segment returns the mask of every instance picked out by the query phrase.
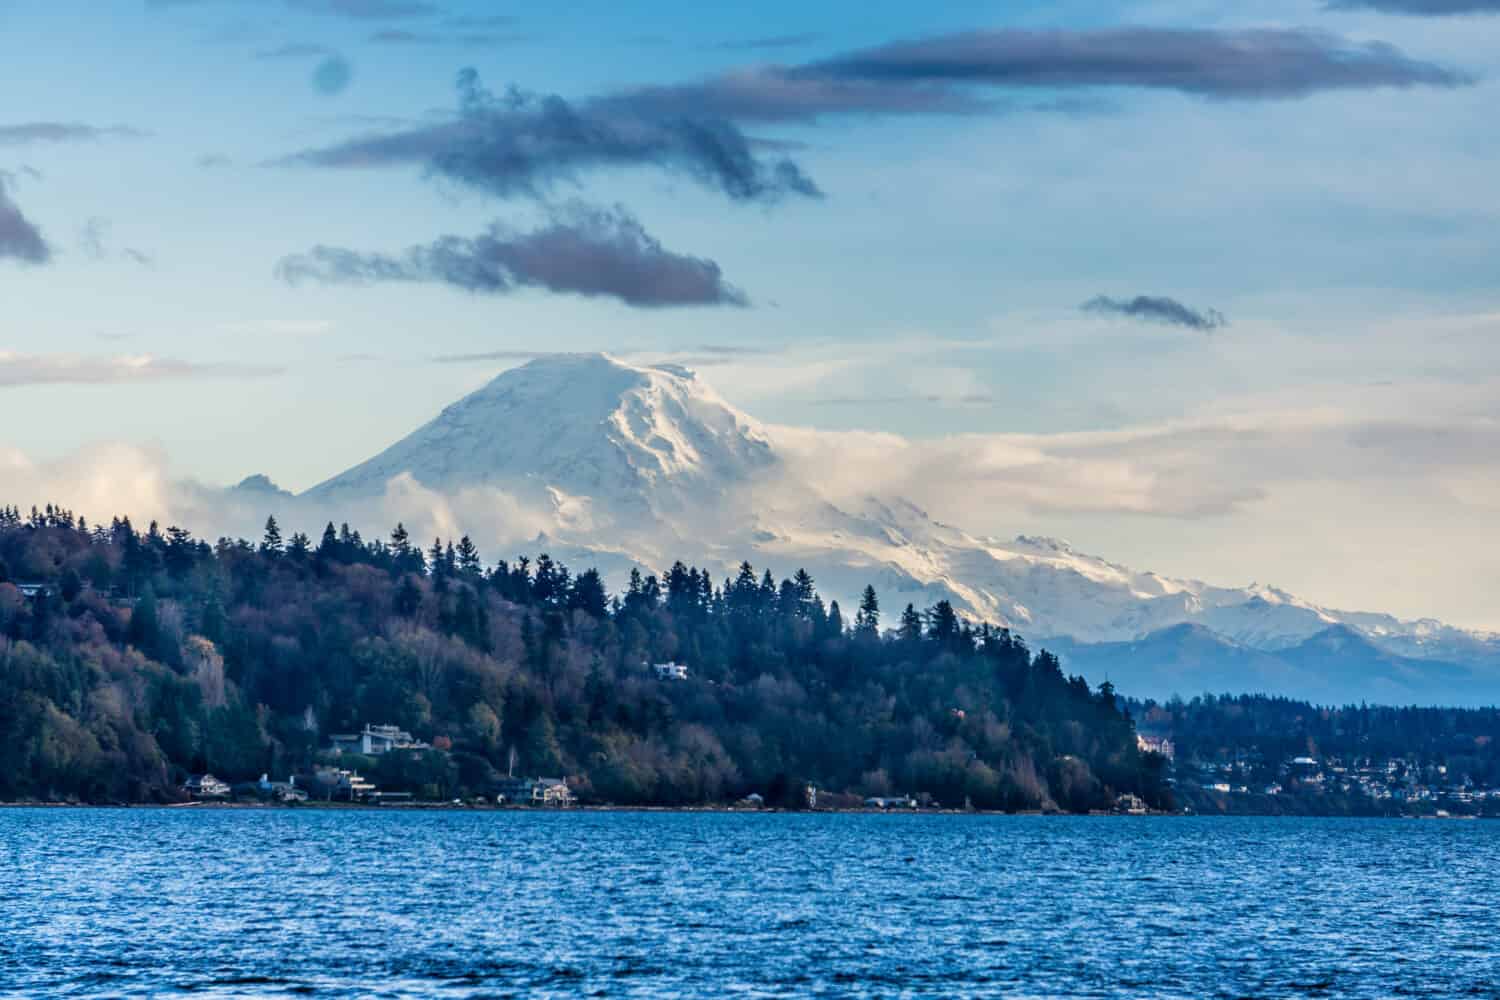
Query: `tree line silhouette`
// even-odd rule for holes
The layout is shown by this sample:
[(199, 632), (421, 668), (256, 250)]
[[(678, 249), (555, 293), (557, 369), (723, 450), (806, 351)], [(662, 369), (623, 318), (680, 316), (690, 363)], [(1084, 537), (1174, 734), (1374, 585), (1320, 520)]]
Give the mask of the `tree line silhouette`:
[[(445, 797), (486, 794), (506, 770), (567, 777), (582, 801), (662, 805), (720, 804), (756, 791), (776, 805), (797, 806), (808, 783), (836, 796), (922, 795), (945, 806), (1009, 810), (1110, 808), (1126, 792), (1164, 808), (1170, 801), (1160, 756), (1139, 751), (1133, 726), (1108, 683), (1095, 690), (1007, 629), (969, 622), (944, 600), (922, 611), (908, 605), (887, 629), (878, 594), (867, 587), (852, 618), (819, 594), (805, 570), (781, 581), (746, 564), (717, 584), (707, 570), (676, 563), (660, 576), (633, 572), (624, 591), (612, 594), (597, 569), (575, 572), (547, 555), (486, 564), (471, 538), (418, 545), (402, 525), (375, 541), (331, 522), (316, 540), (268, 521), (261, 541), (198, 539), (179, 527), (136, 529), (126, 516), (94, 525), (52, 506), (23, 515), (16, 507), (0, 510), (0, 741), (0, 798), (138, 802), (170, 800), (184, 776), (207, 771), (232, 781), (300, 773), (327, 759), (328, 735), (373, 724), (396, 724), (441, 749), (373, 762), (383, 787)], [(649, 665), (670, 660), (690, 667), (687, 681), (660, 680)]]

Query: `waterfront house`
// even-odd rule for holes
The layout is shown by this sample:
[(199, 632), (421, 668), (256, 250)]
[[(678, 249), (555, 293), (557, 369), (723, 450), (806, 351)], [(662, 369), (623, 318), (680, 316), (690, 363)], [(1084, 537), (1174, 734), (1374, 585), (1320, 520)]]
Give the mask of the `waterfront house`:
[(917, 805), (916, 800), (908, 796), (897, 796), (895, 797), (869, 797), (864, 800), (864, 804), (867, 808), (883, 810), (898, 809), (915, 809)]
[(189, 777), (182, 787), (183, 791), (197, 799), (220, 799), (227, 798), (231, 792), (231, 785), (209, 774)]
[(576, 800), (563, 779), (538, 777), (534, 779), (506, 777), (496, 783), (496, 802), (506, 804), (559, 807), (570, 805)]
[(353, 734), (337, 734), (330, 737), (332, 748), (336, 753), (349, 753), (370, 756), (376, 756), (395, 750), (424, 750), (430, 748), (427, 743), (415, 740), (411, 734), (393, 725), (367, 725), (361, 731)]
[(268, 775), (263, 774), (256, 786), (257, 793), (263, 797), (268, 798), (280, 803), (306, 802), (309, 797), (306, 791), (296, 786), (295, 779), (289, 782), (270, 781)]
[(311, 775), (294, 780), (297, 788), (321, 800), (364, 801), (378, 789), (374, 784), (354, 770), (322, 766), (317, 766)]

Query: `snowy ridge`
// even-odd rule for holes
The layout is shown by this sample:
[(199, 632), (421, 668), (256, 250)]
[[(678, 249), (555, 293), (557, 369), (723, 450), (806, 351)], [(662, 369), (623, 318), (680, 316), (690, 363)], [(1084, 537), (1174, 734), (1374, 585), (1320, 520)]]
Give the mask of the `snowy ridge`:
[(915, 505), (897, 497), (870, 497), (850, 506), (831, 503), (809, 483), (796, 481), (778, 456), (774, 434), (724, 401), (688, 368), (635, 366), (601, 354), (544, 357), (504, 373), (380, 454), (304, 494), (305, 499), (327, 503), (378, 496), (403, 475), (440, 495), (489, 487), (540, 505), (552, 518), (538, 540), (572, 561), (593, 560), (607, 573), (622, 573), (634, 564), (659, 573), (665, 560), (681, 558), (727, 574), (741, 558), (786, 576), (799, 566), (810, 570), (824, 592), (848, 604), (866, 584), (874, 584), (892, 617), (907, 601), (922, 607), (946, 598), (970, 616), (1013, 627), (1035, 642), (1059, 639), (1075, 644), (1134, 642), (1183, 624), (1202, 627), (1235, 646), (1264, 651), (1290, 650), (1334, 626), (1347, 626), (1395, 655), (1500, 664), (1500, 641), (1431, 621), (1405, 622), (1388, 615), (1327, 609), (1269, 586), (1223, 587), (1133, 570), (1078, 551), (1064, 541), (1027, 535), (1008, 540), (976, 536), (936, 521)]
[(689, 370), (671, 366), (653, 368), (630, 366), (604, 355), (557, 355), (506, 372), (481, 389), (444, 409), (437, 418), (375, 457), (305, 493), (316, 501), (381, 494), (389, 481), (406, 472), (424, 486), (441, 492), (476, 486), (495, 486), (532, 493), (591, 498), (596, 506), (655, 510), (713, 498), (775, 464), (770, 444), (760, 427), (727, 405)]

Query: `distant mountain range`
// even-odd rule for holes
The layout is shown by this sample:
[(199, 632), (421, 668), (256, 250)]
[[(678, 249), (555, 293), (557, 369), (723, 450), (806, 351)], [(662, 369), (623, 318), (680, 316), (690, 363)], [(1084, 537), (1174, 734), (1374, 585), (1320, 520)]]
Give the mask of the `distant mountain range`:
[[(1324, 608), (1271, 587), (1227, 588), (1136, 571), (1076, 551), (1060, 540), (1022, 536), (1010, 541), (977, 536), (932, 520), (918, 507), (898, 497), (868, 497), (855, 504), (834, 504), (796, 475), (777, 447), (776, 432), (732, 407), (687, 368), (632, 366), (605, 355), (549, 356), (506, 372), (383, 452), (297, 497), (294, 504), (336, 509), (404, 488), (460, 500), (462, 510), (504, 509), (535, 529), (534, 546), (576, 565), (593, 565), (618, 578), (634, 565), (659, 574), (675, 558), (728, 574), (742, 558), (786, 576), (801, 566), (848, 609), (866, 583), (877, 587), (889, 623), (908, 601), (922, 608), (947, 598), (968, 615), (1012, 627), (1034, 644), (1046, 643), (1094, 682), (1109, 676), (1122, 691), (1143, 697), (1234, 691), (1268, 692), (1326, 701), (1471, 704), (1500, 702), (1500, 639), (1442, 624)], [(244, 493), (284, 497), (271, 481), (256, 475), (236, 489)], [(481, 531), (461, 524), (484, 547)]]

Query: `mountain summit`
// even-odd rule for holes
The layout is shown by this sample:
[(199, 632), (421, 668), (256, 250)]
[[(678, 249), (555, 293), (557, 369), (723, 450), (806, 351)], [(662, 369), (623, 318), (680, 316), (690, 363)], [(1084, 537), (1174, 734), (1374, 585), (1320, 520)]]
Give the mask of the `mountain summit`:
[[(1059, 540), (1026, 536), (1005, 540), (977, 536), (935, 520), (900, 497), (868, 497), (854, 505), (835, 504), (796, 476), (777, 450), (776, 432), (734, 408), (688, 368), (634, 365), (603, 354), (545, 356), (502, 374), (387, 450), (305, 493), (299, 500), (337, 509), (411, 482), (441, 498), (465, 498), (464, 516), (449, 516), (488, 551), (502, 538), (485, 538), (471, 515), (507, 503), (527, 512), (529, 537), (559, 557), (620, 577), (633, 565), (658, 574), (679, 557), (726, 575), (742, 558), (784, 574), (806, 567), (825, 592), (850, 604), (867, 583), (876, 587), (890, 618), (909, 601), (921, 609), (945, 598), (969, 615), (1014, 628), (1031, 641), (1053, 643), (1079, 663), (1119, 662), (1140, 695), (1196, 694), (1252, 663), (1251, 677), (1275, 693), (1397, 700), (1462, 703), (1500, 699), (1500, 642), (1433, 622), (1325, 608), (1270, 587), (1221, 587), (1134, 570), (1077, 551)], [(1336, 626), (1360, 642), (1330, 642)]]
[(726, 403), (691, 371), (677, 366), (637, 367), (603, 354), (549, 355), (501, 374), (487, 385), (443, 410), (438, 417), (376, 456), (307, 492), (310, 499), (332, 500), (381, 494), (392, 479), (407, 474), (424, 486), (442, 493), (486, 485), (534, 495), (538, 490), (588, 499), (611, 510), (671, 514), (694, 504), (713, 502), (775, 465), (771, 442), (755, 422)]

